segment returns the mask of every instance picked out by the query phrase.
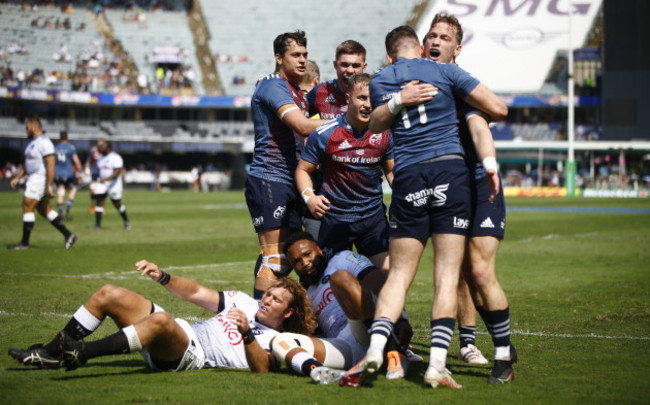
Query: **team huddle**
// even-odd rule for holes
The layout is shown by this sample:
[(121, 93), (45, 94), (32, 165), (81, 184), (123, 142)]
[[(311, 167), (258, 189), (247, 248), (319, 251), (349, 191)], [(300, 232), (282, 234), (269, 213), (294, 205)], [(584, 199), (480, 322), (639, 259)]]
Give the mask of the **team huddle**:
[[(505, 230), (505, 204), (497, 170), (496, 153), (488, 122), (504, 118), (508, 108), (492, 91), (454, 63), (461, 50), (462, 28), (455, 16), (436, 15), (423, 42), (407, 25), (390, 30), (384, 41), (389, 64), (372, 75), (366, 73), (366, 49), (356, 41), (344, 41), (336, 49), (334, 65), (338, 78), (322, 83), (310, 73), (315, 63), (308, 60), (307, 40), (303, 31), (284, 33), (274, 39), (275, 71), (258, 82), (251, 103), (255, 132), (254, 158), (245, 185), (245, 197), (260, 247), (255, 273), (253, 298), (241, 291), (216, 291), (185, 278), (170, 274), (145, 259), (135, 264), (138, 271), (163, 285), (173, 295), (216, 313), (212, 318), (192, 324), (174, 317), (140, 294), (107, 284), (94, 293), (48, 343), (24, 349), (9, 349), (9, 354), (23, 364), (46, 368), (75, 369), (100, 356), (140, 351), (152, 369), (174, 371), (216, 367), (247, 368), (254, 372), (270, 372), (286, 366), (318, 383), (357, 387), (385, 364), (387, 380), (405, 377), (409, 363), (424, 360), (410, 349), (412, 334), (405, 297), (415, 277), (426, 244), (431, 238), (434, 254), (433, 272), (435, 288), (432, 307), (429, 363), (423, 378), (426, 386), (460, 388), (445, 364), (457, 320), (460, 334), (459, 359), (471, 364), (489, 363), (475, 345), (477, 312), (485, 323), (494, 343), (494, 359), (488, 382), (501, 385), (512, 381), (517, 354), (510, 342), (510, 318), (507, 298), (496, 278), (496, 254)], [(127, 230), (130, 225), (119, 196), (108, 191), (119, 175), (117, 170), (105, 171), (97, 194), (110, 197), (124, 219)], [(100, 340), (82, 341), (99, 327), (108, 315), (121, 330)], [(54, 215), (40, 211), (65, 235), (67, 248), (77, 240)], [(388, 218), (383, 200), (384, 176), (393, 192)], [(110, 155), (110, 145), (104, 144), (102, 154)], [(300, 282), (287, 276), (294, 269)], [(97, 209), (103, 209), (103, 199), (97, 199)], [(38, 203), (44, 196), (31, 196)]]

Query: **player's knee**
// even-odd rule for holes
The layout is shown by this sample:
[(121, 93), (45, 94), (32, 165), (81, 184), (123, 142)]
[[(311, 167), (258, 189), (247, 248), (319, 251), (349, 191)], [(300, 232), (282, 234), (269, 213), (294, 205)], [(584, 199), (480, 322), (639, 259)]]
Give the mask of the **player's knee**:
[(164, 312), (154, 312), (147, 317), (147, 326), (157, 334), (161, 334), (173, 331), (175, 321), (168, 313)]
[(114, 303), (121, 302), (124, 300), (126, 290), (124, 288), (115, 286), (110, 284), (106, 284), (96, 291), (91, 298), (92, 301), (99, 306), (109, 306)]

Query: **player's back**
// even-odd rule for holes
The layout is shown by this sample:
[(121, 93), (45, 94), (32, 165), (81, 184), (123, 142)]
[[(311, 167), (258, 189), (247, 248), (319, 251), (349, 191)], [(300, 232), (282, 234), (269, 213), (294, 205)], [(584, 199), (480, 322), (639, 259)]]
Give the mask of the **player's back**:
[(382, 69), (374, 75), (371, 84), (371, 97), (373, 108), (385, 103), (406, 84), (414, 80), (435, 85), (439, 90), (437, 95), (431, 100), (425, 103), (402, 109), (395, 118), (392, 129), (395, 146), (395, 173), (407, 165), (449, 154), (463, 154), (463, 150), (458, 140), (458, 121), (456, 115), (455, 98), (463, 99), (480, 83), (466, 72), (454, 65), (442, 64), (426, 59), (412, 59), (398, 58), (395, 63)]
[(74, 175), (73, 166), (73, 156), (77, 154), (76, 149), (73, 144), (67, 143), (61, 143), (55, 146), (56, 164), (55, 168), (55, 172), (57, 177), (71, 177)]

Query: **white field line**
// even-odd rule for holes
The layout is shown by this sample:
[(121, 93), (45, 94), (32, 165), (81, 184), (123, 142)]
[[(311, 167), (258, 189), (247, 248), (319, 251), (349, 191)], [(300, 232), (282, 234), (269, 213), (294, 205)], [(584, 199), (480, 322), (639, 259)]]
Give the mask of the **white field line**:
[[(128, 271), (116, 271), (92, 274), (66, 275), (47, 273), (22, 273), (6, 272), (0, 273), (0, 275), (5, 276), (43, 277), (62, 278), (100, 279), (120, 280), (127, 279), (132, 279), (139, 274), (135, 269)], [(236, 266), (249, 266), (255, 263), (255, 261), (246, 261), (242, 262), (235, 262), (208, 264), (191, 266), (174, 266), (164, 267), (164, 270), (194, 270), (216, 268), (214, 269)], [(230, 283), (235, 281), (229, 280), (201, 280), (206, 281), (224, 283)], [(244, 281), (240, 283), (252, 283), (252, 281)]]
[[(512, 335), (530, 336), (554, 338), (583, 339), (610, 339), (633, 340), (650, 340), (650, 336), (617, 336), (599, 335), (594, 333), (588, 334), (560, 334), (540, 332), (536, 332), (517, 330), (511, 330)], [(46, 316), (64, 318), (71, 318), (74, 314), (69, 314), (50, 312), (41, 312), (37, 314), (31, 313), (19, 313), (0, 310), (0, 317), (41, 317)], [(182, 318), (193, 323), (204, 319), (193, 316), (185, 316)], [(413, 330), (416, 332), (425, 333), (430, 331), (425, 329)], [(488, 335), (487, 332), (478, 331), (477, 334), (484, 335)]]

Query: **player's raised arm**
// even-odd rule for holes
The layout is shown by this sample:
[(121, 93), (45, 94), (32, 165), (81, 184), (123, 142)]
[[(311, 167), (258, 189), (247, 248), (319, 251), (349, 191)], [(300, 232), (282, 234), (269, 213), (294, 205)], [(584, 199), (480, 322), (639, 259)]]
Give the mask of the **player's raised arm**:
[(467, 125), (479, 158), (485, 168), (491, 193), (491, 200), (499, 193), (500, 185), (496, 161), (496, 151), (493, 138), (486, 119), (482, 114), (474, 113), (467, 117)]
[(158, 282), (174, 295), (186, 301), (190, 302), (214, 312), (218, 310), (220, 300), (218, 291), (205, 287), (194, 281), (183, 277), (166, 273), (155, 264), (146, 260), (140, 260), (135, 265), (137, 270), (144, 276), (148, 276), (153, 280)]
[(464, 101), (487, 114), (492, 121), (498, 121), (505, 118), (508, 113), (508, 109), (504, 102), (482, 83), (479, 83), (470, 93), (465, 99)]
[(227, 317), (237, 328), (243, 337), (244, 347), (247, 362), (251, 371), (257, 373), (265, 373), (274, 370), (277, 366), (277, 361), (273, 355), (262, 348), (256, 340), (255, 336), (249, 325), (246, 315), (240, 308), (232, 308), (227, 312)]
[(419, 81), (411, 81), (405, 85), (403, 89), (395, 95), (386, 103), (373, 109), (369, 125), (369, 129), (374, 133), (381, 133), (391, 128), (396, 115), (400, 112), (402, 108), (415, 105), (429, 101), (437, 94), (439, 88), (427, 83), (420, 84)]

